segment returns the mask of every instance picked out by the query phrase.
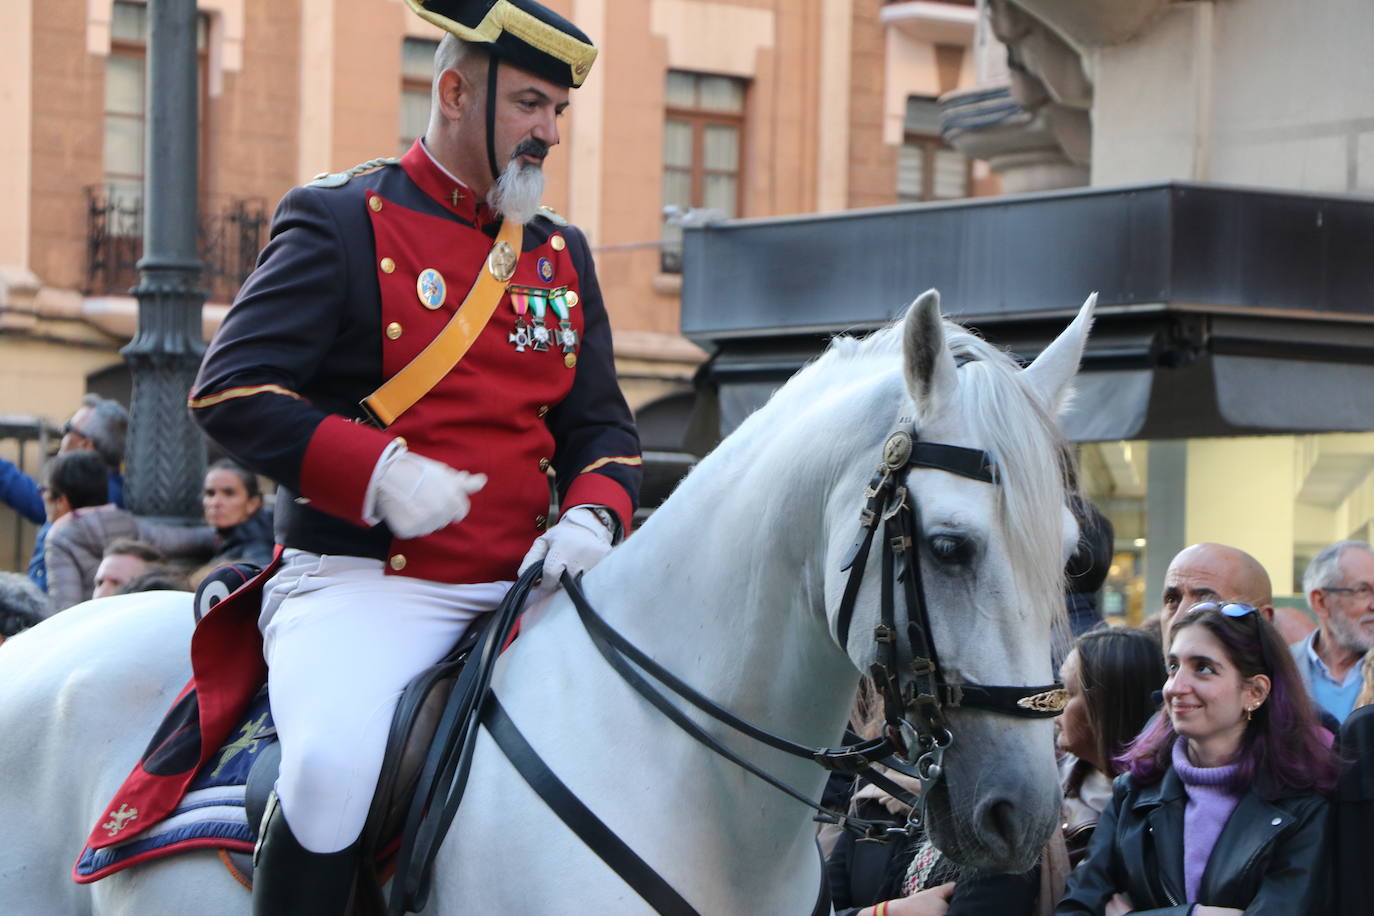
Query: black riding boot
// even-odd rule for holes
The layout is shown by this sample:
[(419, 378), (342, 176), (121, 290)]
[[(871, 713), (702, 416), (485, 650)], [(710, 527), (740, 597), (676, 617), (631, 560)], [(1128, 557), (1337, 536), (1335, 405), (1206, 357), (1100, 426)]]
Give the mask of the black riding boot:
[(274, 793), (264, 817), (255, 858), (252, 897), (252, 916), (342, 916), (347, 912), (358, 866), (358, 842), (335, 853), (313, 853), (302, 847), (291, 831)]

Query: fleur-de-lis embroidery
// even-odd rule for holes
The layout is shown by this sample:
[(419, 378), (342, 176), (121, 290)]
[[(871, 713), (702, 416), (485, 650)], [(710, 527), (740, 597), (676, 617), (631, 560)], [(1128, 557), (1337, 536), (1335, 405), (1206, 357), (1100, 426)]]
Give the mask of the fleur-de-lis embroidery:
[(123, 830), (128, 823), (138, 818), (138, 809), (130, 807), (126, 804), (122, 804), (118, 810), (109, 812), (110, 820), (100, 826), (107, 830), (109, 836), (113, 837)]

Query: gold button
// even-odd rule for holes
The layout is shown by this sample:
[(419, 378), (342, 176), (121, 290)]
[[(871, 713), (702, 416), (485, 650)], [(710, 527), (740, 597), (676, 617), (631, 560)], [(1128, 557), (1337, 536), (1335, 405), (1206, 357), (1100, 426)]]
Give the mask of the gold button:
[(546, 472), (549, 468), (551, 463), (548, 458), (541, 458), (538, 463), (540, 472)]
[(536, 412), (538, 417), (542, 418), (546, 416), (549, 411), (549, 407), (546, 405), (541, 405)]
[(547, 516), (543, 514), (536, 515), (535, 521), (536, 529), (543, 529), (547, 521)]
[(576, 366), (577, 361), (577, 357), (575, 353), (567, 353), (564, 358), (564, 363), (567, 368), (572, 368)]
[(579, 301), (579, 297), (576, 291), (570, 289), (565, 292), (565, 300), (569, 306), (576, 306)]
[(554, 234), (550, 240), (551, 247), (556, 251), (562, 251), (565, 247), (566, 244), (564, 238), (560, 235)]
[(397, 436), (394, 440), (397, 443), (402, 447), (407, 447), (408, 444), (406, 438)]
[(407, 562), (406, 557), (402, 554), (397, 554), (390, 557), (389, 563), (391, 568), (396, 571), (402, 571), (406, 566)]
[(369, 198), (369, 207), (375, 212), (381, 211), (383, 207), (383, 200), (378, 196), (375, 195)]
[(383, 272), (387, 274), (394, 272), (396, 266), (394, 260), (389, 257), (384, 257), (380, 263), (380, 267)]
[(396, 322), (392, 322), (387, 325), (385, 332), (387, 337), (392, 340), (399, 338), (402, 334), (402, 326)]

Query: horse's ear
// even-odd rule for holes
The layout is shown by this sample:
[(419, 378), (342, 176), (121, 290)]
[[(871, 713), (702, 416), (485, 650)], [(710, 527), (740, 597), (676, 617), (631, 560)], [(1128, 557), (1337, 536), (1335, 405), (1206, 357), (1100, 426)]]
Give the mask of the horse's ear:
[(932, 289), (922, 294), (910, 307), (904, 320), (903, 331), (904, 370), (908, 388), (917, 405), (921, 416), (927, 418), (951, 398), (956, 385), (956, 364), (946, 345), (944, 326), (939, 307), (939, 293)]
[(1024, 370), (1023, 377), (1031, 389), (1052, 412), (1056, 413), (1060, 410), (1069, 391), (1069, 383), (1077, 372), (1083, 351), (1092, 322), (1092, 316), (1098, 294), (1094, 291), (1084, 303), (1074, 321)]

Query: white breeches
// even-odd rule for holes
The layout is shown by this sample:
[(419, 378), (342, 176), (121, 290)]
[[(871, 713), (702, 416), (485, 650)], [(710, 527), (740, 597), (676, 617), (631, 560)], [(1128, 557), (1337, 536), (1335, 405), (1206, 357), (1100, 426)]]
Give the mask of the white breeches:
[(360, 836), (377, 782), (395, 707), (407, 682), (447, 653), (477, 614), (496, 608), (511, 583), (507, 582), (455, 585), (384, 574), (381, 560), (287, 550), (282, 567), (265, 586), (259, 626), (263, 635), (272, 712), (283, 753), (276, 790), (284, 815), (298, 841), (311, 852), (326, 853), (345, 848)]

